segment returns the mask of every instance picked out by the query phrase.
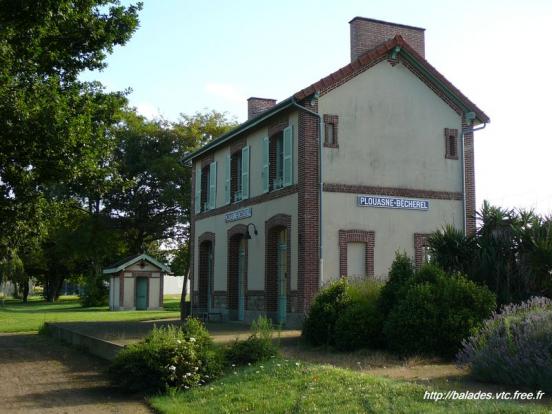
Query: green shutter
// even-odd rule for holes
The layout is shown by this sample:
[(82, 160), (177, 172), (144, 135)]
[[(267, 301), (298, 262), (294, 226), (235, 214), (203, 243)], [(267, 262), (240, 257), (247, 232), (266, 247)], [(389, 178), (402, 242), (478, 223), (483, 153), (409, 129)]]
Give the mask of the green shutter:
[(200, 213), (201, 211), (201, 168), (196, 168), (195, 181), (195, 192), (194, 209), (196, 214)]
[(283, 182), (283, 186), (288, 186), (293, 184), (293, 138), (292, 127), (290, 126), (285, 128), (283, 132)]
[(228, 154), (226, 154), (225, 167), (224, 196), (224, 200), (225, 204), (230, 204), (231, 200), (231, 156), (228, 152)]
[(241, 158), (242, 166), (241, 171), (242, 175), (241, 179), (242, 189), (241, 188), (242, 194), (242, 199), (246, 199), (249, 198), (249, 177), (250, 155), (250, 146), (246, 146), (242, 148), (242, 160)]
[(210, 164), (209, 181), (209, 189), (208, 208), (210, 209), (214, 209), (216, 205), (216, 191), (217, 169), (217, 165), (216, 161), (215, 161)]
[(264, 136), (262, 143), (262, 189), (263, 193), (269, 192), (269, 138)]

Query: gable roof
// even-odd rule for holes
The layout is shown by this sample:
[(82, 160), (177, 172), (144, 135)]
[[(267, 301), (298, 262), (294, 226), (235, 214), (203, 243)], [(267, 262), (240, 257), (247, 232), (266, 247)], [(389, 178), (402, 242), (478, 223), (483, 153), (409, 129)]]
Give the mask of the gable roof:
[(134, 264), (143, 260), (146, 261), (162, 270), (167, 273), (172, 273), (170, 268), (152, 257), (144, 253), (124, 258), (114, 263), (103, 269), (103, 274), (108, 274), (117, 273), (126, 268)]
[(393, 39), (388, 40), (375, 48), (365, 53), (354, 61), (296, 93), (294, 96), (297, 100), (303, 99), (317, 92), (323, 91), (331, 88), (345, 79), (356, 74), (364, 70), (374, 62), (394, 51), (419, 70), (423, 76), (427, 77), (430, 82), (442, 92), (452, 99), (456, 104), (467, 112), (471, 111), (475, 113), (477, 119), (483, 123), (487, 123), (491, 121), (487, 115), (441, 74), (424, 58), (415, 51), (400, 35), (396, 35)]
[(295, 100), (300, 101), (315, 94), (330, 90), (367, 69), (379, 60), (393, 53), (400, 56), (431, 83), (434, 87), (465, 112), (473, 112), (480, 123), (489, 123), (490, 119), (479, 107), (468, 98), (439, 72), (423, 57), (416, 52), (399, 34), (394, 37), (360, 56), (355, 60), (316, 82), (297, 92), (268, 110), (247, 121), (185, 157), (183, 161), (187, 162), (201, 155), (243, 133), (293, 105)]

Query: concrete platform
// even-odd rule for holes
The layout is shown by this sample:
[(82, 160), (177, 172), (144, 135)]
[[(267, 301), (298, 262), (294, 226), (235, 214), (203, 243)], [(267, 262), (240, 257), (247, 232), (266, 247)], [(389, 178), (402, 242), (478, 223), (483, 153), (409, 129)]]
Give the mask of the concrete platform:
[[(137, 342), (145, 338), (154, 327), (169, 326), (180, 326), (182, 322), (178, 319), (130, 322), (83, 322), (49, 323), (45, 324), (49, 335), (69, 344), (82, 348), (88, 352), (99, 357), (110, 361), (114, 359), (117, 353), (126, 345)], [(236, 339), (243, 340), (250, 336), (251, 332), (247, 324), (235, 322), (207, 322), (206, 326), (212, 336), (215, 343), (229, 343)], [(298, 339), (301, 335), (301, 331), (285, 329), (274, 333), (274, 338), (286, 341)]]

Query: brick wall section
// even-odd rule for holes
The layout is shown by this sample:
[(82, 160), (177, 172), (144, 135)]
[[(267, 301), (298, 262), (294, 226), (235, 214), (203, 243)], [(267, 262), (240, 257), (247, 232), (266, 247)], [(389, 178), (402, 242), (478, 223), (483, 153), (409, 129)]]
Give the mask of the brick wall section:
[[(238, 273), (239, 245), (243, 237), (247, 231), (247, 226), (243, 224), (237, 224), (229, 229), (227, 232), (228, 245), (227, 256), (227, 297), (228, 309), (238, 311), (238, 294), (239, 290), (238, 281)], [(243, 286), (242, 288), (245, 293), (247, 286), (248, 243), (246, 241), (245, 246), (245, 264)], [(244, 297), (245, 303), (247, 303), (247, 299)]]
[[(306, 312), (319, 287), (319, 213), (319, 169), (318, 165), (319, 153), (319, 141), (318, 137), (319, 119), (315, 116), (304, 111), (299, 111), (298, 144), (298, 184), (299, 188), (298, 201), (298, 234), (299, 238), (298, 271), (298, 299), (301, 312)], [(314, 112), (318, 112), (318, 103), (316, 99), (311, 107), (304, 101), (299, 104), (307, 107)]]
[[(264, 293), (265, 297), (265, 310), (268, 312), (278, 312), (278, 298), (277, 267), (277, 248), (279, 232), (283, 229), (287, 229), (287, 241), (288, 239), (287, 252), (287, 293), (291, 290), (290, 280), (291, 268), (291, 216), (283, 214), (278, 214), (265, 221), (265, 289)], [(290, 312), (290, 302), (287, 294), (287, 311)]]
[(271, 108), (276, 105), (276, 100), (274, 99), (251, 97), (247, 99), (248, 105), (248, 119), (251, 119)]
[[(213, 269), (214, 265), (215, 233), (211, 232), (204, 232), (198, 239), (199, 254), (198, 271), (198, 302), (195, 306), (200, 309), (206, 310), (208, 305), (208, 290), (209, 284), (212, 288), (214, 285), (213, 274), (209, 275), (208, 256), (210, 252), (212, 252), (213, 260)], [(211, 295), (213, 293), (211, 288)], [(212, 303), (212, 296), (211, 301)]]
[(191, 308), (195, 307), (196, 301), (194, 277), (195, 271), (194, 265), (195, 261), (195, 245), (194, 241), (195, 229), (195, 181), (196, 167), (195, 163), (192, 163), (191, 178), (190, 189), (191, 187), (190, 219), (189, 247), (189, 251), (190, 259), (189, 257), (190, 273), (190, 298), (191, 302), (190, 306)]
[(347, 262), (347, 243), (360, 242), (365, 243), (366, 246), (365, 251), (365, 267), (367, 276), (374, 276), (374, 259), (375, 233), (372, 231), (358, 230), (339, 230), (339, 259), (340, 277), (348, 275)]
[(424, 35), (425, 29), (360, 17), (356, 17), (348, 23), (350, 23), (350, 35), (351, 61), (353, 61), (365, 52), (374, 48), (386, 41), (393, 38), (397, 35), (401, 35), (407, 43), (423, 57), (425, 56), (425, 44)]
[[(466, 208), (466, 231), (468, 235), (473, 235), (476, 230), (476, 203), (475, 180), (474, 153), (474, 136), (473, 132), (466, 132), (464, 135), (464, 151), (465, 173), (465, 186)], [(467, 128), (467, 124), (463, 123), (463, 128)]]
[(423, 263), (423, 247), (428, 245), (427, 244), (427, 239), (429, 235), (427, 234), (415, 233), (414, 236), (414, 241), (415, 261), (415, 265), (416, 269), (420, 269)]
[(277, 133), (282, 131), (287, 127), (289, 126), (289, 119), (288, 115), (283, 117), (279, 118), (274, 122), (268, 126), (268, 135), (269, 137)]
[(459, 159), (458, 154), (458, 130), (454, 129), (444, 128), (445, 150), (445, 158), (450, 159), (455, 159), (455, 160)]
[(452, 192), (428, 190), (415, 189), (391, 187), (366, 186), (364, 185), (354, 185), (335, 183), (324, 183), (323, 188), (324, 192), (332, 192), (358, 194), (367, 194), (391, 196), (421, 198), (445, 200), (462, 200), (462, 192)]

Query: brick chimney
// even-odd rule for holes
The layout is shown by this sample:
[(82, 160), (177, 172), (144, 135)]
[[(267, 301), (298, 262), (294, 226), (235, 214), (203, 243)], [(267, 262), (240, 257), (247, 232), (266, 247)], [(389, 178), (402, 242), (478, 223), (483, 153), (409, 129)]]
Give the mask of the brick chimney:
[(351, 52), (351, 61), (355, 60), (365, 52), (374, 48), (397, 35), (401, 35), (406, 42), (418, 53), (425, 58), (425, 48), (424, 33), (425, 29), (416, 27), (393, 23), (361, 17), (355, 17), (349, 22), (350, 26)]
[(248, 120), (253, 118), (263, 112), (271, 108), (276, 105), (276, 99), (272, 99), (253, 97), (247, 98), (248, 106)]

